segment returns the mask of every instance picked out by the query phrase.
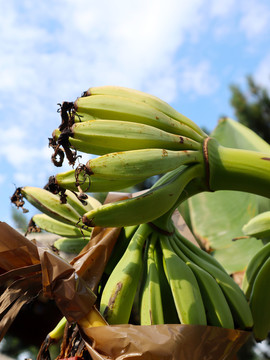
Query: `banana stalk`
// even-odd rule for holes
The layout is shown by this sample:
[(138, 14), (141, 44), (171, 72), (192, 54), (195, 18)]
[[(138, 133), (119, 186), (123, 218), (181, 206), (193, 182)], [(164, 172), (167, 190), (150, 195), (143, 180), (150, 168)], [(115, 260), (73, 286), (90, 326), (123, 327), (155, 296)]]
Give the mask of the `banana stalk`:
[(262, 153), (253, 151), (238, 149), (227, 148), (222, 146), (214, 139), (209, 138), (206, 144), (208, 170), (206, 170), (209, 181), (209, 188), (211, 191), (224, 190), (231, 190), (242, 191), (264, 196), (270, 198), (270, 153)]

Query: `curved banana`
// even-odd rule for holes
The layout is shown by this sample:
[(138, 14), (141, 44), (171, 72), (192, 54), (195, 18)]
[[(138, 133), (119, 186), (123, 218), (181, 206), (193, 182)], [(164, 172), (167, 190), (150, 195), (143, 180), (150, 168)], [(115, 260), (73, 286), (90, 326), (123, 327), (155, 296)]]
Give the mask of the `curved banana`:
[(260, 248), (257, 252), (251, 259), (248, 264), (243, 278), (242, 285), (242, 289), (244, 292), (248, 300), (250, 297), (251, 293), (255, 279), (258, 273), (265, 262), (270, 256), (270, 243), (269, 243)]
[(112, 272), (102, 292), (100, 304), (100, 311), (101, 313), (109, 324), (124, 324), (128, 323), (132, 307), (141, 276), (142, 270), (142, 258), (143, 246), (147, 238), (153, 230), (146, 224), (144, 224), (139, 226), (139, 227), (132, 238), (124, 254)]
[(162, 301), (163, 312), (164, 324), (177, 324), (180, 322), (177, 311), (175, 305), (170, 285), (166, 276), (164, 268), (164, 259), (159, 239), (155, 247), (154, 252), (154, 256), (156, 267), (158, 272), (160, 288), (161, 297)]
[(269, 285), (270, 271), (270, 256), (264, 263), (260, 269), (256, 277), (253, 285), (251, 294), (250, 299), (250, 306), (254, 321), (253, 333), (256, 341), (261, 341), (267, 338), (267, 336), (270, 330), (270, 289)]
[(86, 166), (78, 167), (75, 169), (60, 173), (59, 173), (54, 176), (54, 180), (55, 184), (65, 189), (68, 189), (72, 191), (78, 191), (79, 187), (81, 191), (88, 192), (102, 192), (117, 191), (125, 189), (133, 186), (145, 180), (144, 178), (139, 179), (127, 180), (128, 179), (113, 180), (105, 178), (100, 178), (95, 176), (91, 176)]
[(202, 153), (198, 151), (191, 150), (181, 151), (174, 151), (162, 149), (140, 149), (142, 150), (137, 150), (113, 153), (108, 154), (91, 159), (86, 163), (86, 167), (93, 178), (95, 175), (99, 178), (107, 178), (113, 180), (118, 180), (125, 179), (130, 180), (137, 179), (141, 182), (142, 174), (146, 178), (171, 171), (184, 164), (197, 163), (203, 162)]
[(21, 193), (32, 205), (45, 214), (57, 220), (71, 224), (76, 225), (80, 219), (80, 215), (70, 204), (66, 203), (66, 204), (61, 202), (60, 196), (54, 194), (47, 190), (36, 187), (26, 186), (21, 188)]
[(64, 333), (64, 331), (67, 321), (65, 317), (63, 317), (57, 324), (53, 330), (48, 334), (48, 338), (49, 337), (51, 341), (56, 342), (57, 342), (63, 337)]
[(66, 253), (75, 254), (79, 254), (80, 251), (88, 244), (89, 240), (89, 238), (81, 237), (73, 238), (67, 237), (63, 237), (58, 239), (53, 244), (55, 248)]
[(196, 131), (200, 135), (203, 137), (205, 136), (204, 132), (192, 121), (177, 111), (173, 108), (167, 103), (157, 97), (144, 92), (128, 88), (117, 86), (102, 86), (98, 87), (91, 87), (85, 92), (84, 96), (107, 95), (125, 97), (129, 99), (134, 100), (138, 102), (144, 103), (158, 110), (172, 118), (188, 126)]
[(116, 243), (113, 248), (111, 255), (106, 265), (104, 272), (108, 275), (110, 275), (117, 264), (120, 260), (126, 250), (129, 243), (135, 232), (138, 228), (137, 224), (136, 226), (132, 226), (124, 227), (122, 228), (118, 237)]
[(199, 287), (196, 279), (193, 273), (183, 260), (178, 257), (171, 247), (169, 240), (166, 236), (161, 235), (160, 237), (161, 247), (163, 252), (165, 272), (172, 291), (173, 297), (180, 321), (183, 324), (187, 324), (206, 325), (207, 323), (205, 310)]
[(214, 266), (215, 266), (227, 274), (226, 270), (224, 268), (221, 264), (221, 263), (216, 260), (211, 254), (205, 251), (191, 242), (191, 241), (187, 239), (175, 228), (175, 230), (174, 230), (181, 242), (194, 253), (206, 261)]
[(91, 235), (91, 229), (85, 230), (87, 229), (81, 229), (75, 226), (55, 219), (45, 214), (37, 214), (32, 217), (32, 219), (37, 226), (46, 231), (60, 236), (73, 238), (74, 237), (90, 237)]
[(250, 219), (248, 223), (243, 226), (242, 230), (245, 235), (257, 238), (257, 239), (261, 239), (270, 238), (270, 211), (266, 211), (257, 215), (251, 219)]
[(160, 283), (159, 275), (154, 255), (157, 238), (158, 234), (154, 232), (151, 237), (148, 241), (148, 245), (146, 249), (146, 278), (143, 287), (141, 295), (140, 312), (140, 321), (141, 325), (149, 325), (164, 324), (163, 310), (161, 294)]
[(74, 103), (74, 107), (75, 113), (74, 120), (83, 122), (89, 119), (97, 119), (120, 120), (128, 122), (133, 122), (148, 125), (176, 134), (189, 137), (197, 141), (201, 141), (204, 135), (192, 121), (181, 115), (181, 120), (177, 120), (169, 116), (155, 107), (151, 106), (145, 102), (141, 101), (137, 101), (134, 97), (118, 96), (106, 94), (107, 95), (92, 96), (94, 95), (79, 97)]
[[(85, 317), (78, 321), (78, 323), (81, 327), (86, 328), (102, 326), (104, 326), (108, 325), (95, 306), (93, 306), (89, 312)], [(50, 342), (57, 342), (62, 338), (64, 334), (64, 330), (67, 323), (67, 321), (65, 317), (63, 317), (58, 323), (55, 327), (48, 335)]]
[(83, 199), (80, 200), (80, 193), (71, 191), (67, 189), (65, 192), (67, 203), (69, 203), (81, 216), (85, 213), (94, 209), (102, 205), (101, 204), (101, 203), (96, 199), (89, 195), (85, 194), (84, 193)]
[(240, 288), (229, 275), (217, 267), (208, 262), (193, 252), (180, 241), (182, 240), (175, 236), (176, 244), (185, 255), (188, 258), (197, 265), (212, 275), (219, 285), (224, 293), (234, 319), (235, 327), (245, 330), (251, 329), (253, 325), (253, 320), (250, 308), (246, 298), (243, 292)]
[(186, 168), (180, 168), (179, 172), (170, 180), (161, 185), (157, 186), (157, 182), (151, 189), (140, 195), (129, 199), (103, 205), (100, 207), (85, 214), (82, 218), (82, 222), (88, 226), (94, 226), (117, 227), (133, 225), (139, 224), (151, 221), (161, 216), (172, 208), (187, 183), (200, 174), (202, 170), (201, 165), (194, 165)]
[(171, 236), (170, 243), (175, 252), (190, 268), (194, 274), (197, 280), (201, 293), (206, 312), (207, 320), (208, 325), (220, 327), (234, 329), (234, 322), (232, 314), (223, 292), (220, 287), (216, 280), (205, 270), (194, 263), (185, 256), (176, 243), (178, 240)]
[(206, 271), (195, 264), (191, 262), (187, 262), (187, 264), (191, 269), (195, 275), (199, 285), (201, 292), (206, 312), (209, 325), (213, 326), (217, 326), (225, 328), (234, 329), (234, 322), (232, 314), (230, 308), (222, 291), (215, 279)]
[[(102, 146), (102, 149), (107, 149), (106, 153), (112, 152), (150, 148), (164, 148), (170, 150), (196, 150), (201, 149), (201, 143), (184, 136), (171, 133), (165, 131), (148, 125), (117, 120), (105, 120), (91, 120), (74, 124), (71, 128), (67, 135), (59, 135), (58, 139), (58, 143), (60, 136), (66, 136), (71, 145), (77, 150), (92, 154), (94, 154), (95, 148), (96, 147)], [(54, 133), (54, 138), (57, 138), (57, 132)], [(83, 145), (83, 148), (77, 146), (80, 144)], [(73, 139), (80, 142), (74, 143)]]
[[(56, 142), (62, 142), (61, 138), (65, 138), (64, 139), (70, 147), (84, 153), (88, 153), (98, 155), (104, 155), (108, 153), (109, 152), (115, 152), (119, 150), (118, 148), (117, 141), (115, 141), (113, 145), (108, 146), (101, 140), (99, 143), (95, 144), (91, 143), (90, 145), (87, 141), (82, 141), (78, 139), (71, 137), (72, 133), (68, 132), (65, 136), (59, 129), (55, 129), (52, 134), (53, 138)], [(75, 155), (74, 157), (74, 164), (76, 160), (77, 159)]]

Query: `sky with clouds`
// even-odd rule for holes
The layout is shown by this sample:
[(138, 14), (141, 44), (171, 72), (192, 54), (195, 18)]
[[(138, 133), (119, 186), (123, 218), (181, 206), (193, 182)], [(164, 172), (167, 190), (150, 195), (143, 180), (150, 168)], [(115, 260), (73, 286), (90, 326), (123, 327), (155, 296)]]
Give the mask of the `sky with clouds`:
[[(29, 0), (1, 1), (0, 26), (0, 119), (1, 127), (0, 158), (0, 220), (12, 224), (10, 198), (16, 187), (28, 185), (43, 187), (50, 176), (60, 171), (50, 162), (52, 150), (48, 148), (48, 138), (60, 122), (57, 104), (63, 101), (73, 101), (91, 86), (108, 85), (121, 85), (148, 92), (161, 98), (198, 124), (211, 130), (215, 127), (219, 117), (225, 115), (234, 117), (230, 103), (229, 84), (237, 84), (245, 88), (246, 75), (253, 75), (258, 83), (270, 90), (270, 0), (135, 0), (94, 1), (90, 0), (49, 0), (36, 2)], [(61, 171), (68, 169), (66, 164)]]

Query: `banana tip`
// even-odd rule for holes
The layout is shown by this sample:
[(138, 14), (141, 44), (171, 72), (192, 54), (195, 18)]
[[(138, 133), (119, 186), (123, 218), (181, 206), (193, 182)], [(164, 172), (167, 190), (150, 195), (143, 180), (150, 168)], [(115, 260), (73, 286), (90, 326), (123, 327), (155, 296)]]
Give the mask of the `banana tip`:
[(93, 227), (95, 226), (93, 222), (93, 219), (90, 219), (84, 215), (83, 214), (82, 219), (83, 224), (84, 224), (89, 227)]

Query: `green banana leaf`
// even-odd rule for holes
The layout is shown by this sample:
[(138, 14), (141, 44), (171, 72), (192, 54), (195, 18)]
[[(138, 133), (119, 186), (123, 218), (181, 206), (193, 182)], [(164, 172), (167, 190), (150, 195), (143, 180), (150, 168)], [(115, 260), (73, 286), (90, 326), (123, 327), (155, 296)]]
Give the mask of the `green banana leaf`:
[[(254, 238), (246, 239), (242, 238), (235, 241), (232, 240), (244, 236), (242, 229), (243, 225), (260, 212), (270, 209), (270, 200), (256, 195), (242, 192), (230, 191), (218, 191), (214, 193), (201, 193), (191, 198), (186, 202), (189, 212), (187, 218), (195, 236), (205, 247), (211, 250), (213, 255), (225, 268), (229, 273), (233, 273), (243, 271), (252, 255), (260, 249), (263, 245), (261, 241)], [(222, 146), (266, 152), (270, 154), (270, 146), (255, 133), (241, 124), (229, 118), (224, 118), (219, 121), (217, 126), (211, 134), (211, 136), (217, 139)]]

